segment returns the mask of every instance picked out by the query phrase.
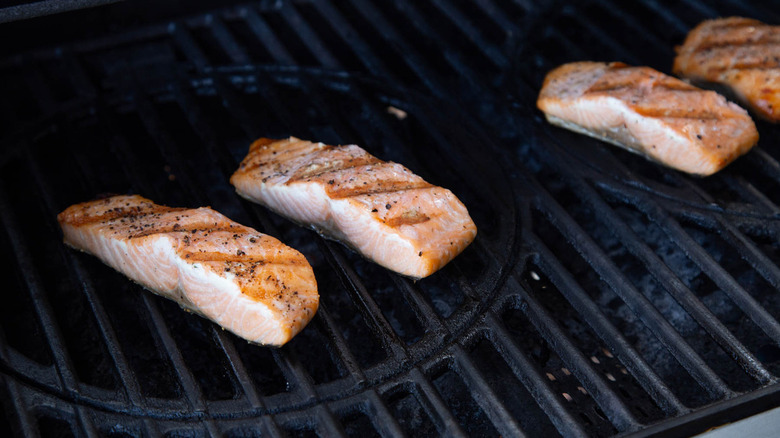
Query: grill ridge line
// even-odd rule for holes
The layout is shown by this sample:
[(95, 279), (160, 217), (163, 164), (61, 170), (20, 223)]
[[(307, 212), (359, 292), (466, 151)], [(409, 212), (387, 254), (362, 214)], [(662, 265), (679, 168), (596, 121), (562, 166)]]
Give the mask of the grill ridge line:
[(442, 95), (444, 91), (436, 85), (437, 83), (431, 76), (432, 73), (423, 68), (426, 64), (420, 54), (406, 42), (404, 38), (397, 33), (395, 27), (390, 24), (381, 12), (377, 10), (375, 6), (366, 1), (364, 2), (352, 0), (340, 0), (343, 1), (349, 1), (352, 7), (360, 13), (366, 20), (374, 25), (379, 31), (380, 36), (389, 47), (389, 49), (397, 53), (399, 49), (403, 49), (403, 55), (401, 59), (409, 59), (410, 61), (406, 62), (406, 66), (415, 73), (420, 81), (424, 84), (426, 88), (432, 91), (438, 95)]
[(542, 241), (537, 236), (527, 236), (540, 253), (537, 257), (540, 266), (551, 281), (572, 306), (583, 318), (602, 341), (614, 350), (615, 355), (648, 394), (667, 415), (678, 415), (689, 411), (665, 383), (641, 356), (610, 322), (599, 308), (588, 298), (586, 293), (560, 263)]
[(444, 402), (441, 398), (438, 392), (420, 370), (417, 365), (409, 371), (409, 378), (411, 379), (412, 393), (434, 423), (435, 427), (443, 436), (462, 437), (467, 436)]
[[(192, 406), (196, 411), (206, 412), (206, 403), (202, 393), (198, 390), (198, 386), (189, 368), (185, 366), (185, 362), (162, 317), (155, 303), (148, 293), (141, 293), (142, 299), (149, 312), (149, 317), (157, 330), (152, 332), (152, 336), (158, 336), (167, 354), (170, 359), (184, 391), (186, 402)], [(142, 187), (137, 186), (139, 179), (134, 177), (131, 170), (129, 180), (135, 189), (140, 189), (147, 193), (153, 194), (157, 197), (161, 197), (158, 189), (152, 187), (147, 183), (141, 183)], [(110, 112), (106, 111), (100, 111), (101, 116), (109, 126), (116, 128), (117, 124)], [(124, 150), (122, 155), (131, 160), (120, 160), (122, 167), (133, 162), (132, 154)], [(165, 158), (165, 152), (162, 150), (167, 144), (160, 144), (160, 140), (150, 131), (150, 136), (158, 142), (161, 152)], [(145, 127), (149, 130), (149, 113), (140, 117), (146, 117)], [(122, 140), (118, 146), (125, 148), (129, 146)], [(144, 100), (143, 96), (137, 96), (138, 100)], [(153, 110), (147, 106), (146, 111)], [(139, 113), (143, 110), (138, 108)]]
[[(462, 379), (465, 385), (469, 388), (471, 395), (491, 421), (494, 427), (499, 431), (501, 435), (510, 437), (521, 436), (526, 436), (513, 416), (509, 413), (504, 405), (487, 382), (463, 348), (460, 344), (454, 343), (451, 349), (454, 358), (451, 366)], [(511, 369), (511, 365), (507, 364)]]
[(707, 273), (738, 306), (771, 338), (776, 340), (780, 339), (780, 324), (764, 309), (738, 284), (734, 278), (713, 260), (711, 256), (682, 229), (678, 223), (656, 205), (651, 205), (647, 202), (639, 205), (643, 212), (659, 224), (669, 237), (676, 242), (680, 243), (686, 248), (681, 248), (702, 271)]
[(6, 194), (7, 190), (4, 183), (0, 180), (0, 220), (16, 255), (17, 263), (22, 272), (25, 284), (32, 299), (34, 309), (50, 347), (54, 364), (59, 380), (59, 389), (64, 392), (71, 393), (77, 390), (74, 368), (70, 358), (66, 356), (62, 334), (57, 323), (49, 302), (38, 279), (40, 278), (28, 252), (27, 248), (24, 244), (17, 220), (13, 218)]
[(242, 10), (243, 19), (248, 25), (250, 29), (258, 40), (269, 52), (276, 62), (283, 65), (294, 65), (295, 61), (289, 52), (277, 37), (265, 21), (251, 4)]
[[(607, 416), (612, 424), (621, 432), (636, 430), (639, 426), (639, 422), (623, 401), (608, 385), (601, 375), (594, 368), (579, 349), (570, 341), (563, 331), (532, 295), (528, 293), (518, 284), (517, 288), (526, 304), (525, 314), (549, 345), (556, 345), (555, 351), (581, 383)], [(497, 318), (493, 314), (493, 321), (498, 324)]]
[(310, 5), (315, 7), (320, 15), (328, 20), (331, 29), (338, 34), (345, 44), (349, 45), (351, 49), (357, 56), (367, 71), (371, 72), (379, 76), (386, 77), (392, 82), (397, 82), (399, 79), (389, 75), (381, 61), (376, 57), (357, 31), (351, 25), (331, 4), (330, 0), (311, 2)]
[[(133, 404), (137, 406), (143, 406), (140, 387), (122, 350), (118, 346), (120, 345), (114, 330), (100, 301), (95, 294), (94, 286), (79, 259), (70, 255), (66, 254), (67, 249), (62, 245), (58, 245), (60, 254), (65, 262), (75, 274), (82, 287), (80, 288), (86, 297), (95, 315), (104, 342), (111, 357), (127, 398)], [(32, 176), (39, 190), (38, 191), (51, 217), (55, 217), (57, 213), (54, 201), (51, 196), (52, 191), (36, 163), (31, 159), (29, 149), (25, 157), (30, 167)]]
[[(308, 379), (308, 374), (299, 370), (300, 364), (297, 360), (286, 356), (286, 353), (280, 353), (275, 350), (273, 354), (288, 382), (295, 382), (306, 400), (314, 397), (314, 390)], [(156, 112), (150, 102), (143, 97), (142, 102), (146, 103), (147, 119), (147, 126), (158, 127), (160, 123), (157, 118)], [(183, 163), (181, 155), (172, 150), (173, 146), (167, 136), (163, 136), (161, 142), (161, 149), (167, 148), (176, 163)], [(338, 429), (330, 411), (326, 409), (317, 414), (330, 424), (328, 431), (335, 433)], [(244, 387), (244, 395), (253, 394), (249, 396), (252, 402), (259, 401), (262, 408), (266, 406), (258, 396), (248, 375), (236, 377), (250, 382), (251, 393), (247, 393)], [(278, 426), (271, 416), (263, 415), (264, 426), (271, 430), (278, 430)], [(190, 168), (183, 168), (181, 172), (176, 172), (187, 178), (189, 187), (196, 186), (190, 175)], [(226, 357), (230, 363), (240, 363), (243, 369), (242, 359), (237, 355)], [(217, 340), (227, 340), (224, 334), (218, 333), (219, 329), (212, 325), (212, 333), (217, 333)], [(272, 229), (273, 235), (280, 235), (277, 229)], [(226, 343), (221, 344), (224, 353)], [(206, 200), (198, 199), (201, 204)], [(286, 357), (280, 358), (279, 354)], [(154, 137), (155, 133), (150, 132)], [(234, 365), (234, 373), (236, 368)]]
[[(282, 371), (287, 378), (288, 382), (295, 382), (301, 389), (306, 398), (313, 400), (317, 398), (316, 392), (311, 383), (307, 372), (303, 371), (298, 361), (289, 357), (279, 357), (280, 353), (275, 351), (274, 356), (278, 365), (281, 367)], [(318, 408), (318, 417), (327, 423), (323, 426), (329, 434), (336, 434), (343, 435), (343, 432), (328, 408)], [(354, 359), (348, 352), (342, 340), (340, 344), (336, 342), (339, 355), (343, 363), (351, 364), (355, 363)], [(327, 316), (323, 316), (317, 319), (323, 321), (328, 329), (332, 333), (337, 333), (331, 319)], [(364, 380), (361, 372), (358, 376), (358, 383)], [(280, 235), (277, 229), (270, 231), (276, 235)], [(322, 307), (318, 313), (323, 312), (328, 312)], [(191, 124), (195, 121), (188, 117)], [(348, 354), (348, 360), (342, 359)], [(354, 371), (354, 365), (352, 365), (352, 371)], [(183, 92), (180, 96), (184, 96)], [(195, 130), (202, 132), (202, 130)]]
[[(324, 324), (326, 331), (329, 335), (331, 340), (335, 342), (338, 355), (342, 363), (346, 365), (352, 376), (357, 377), (357, 383), (361, 384), (365, 379), (354, 358), (348, 350), (340, 334), (336, 329), (324, 303), (321, 303), (318, 313), (321, 317), (316, 319), (316, 323)], [(188, 108), (186, 118), (190, 122), (191, 126), (207, 145), (207, 147), (215, 154), (209, 140), (215, 140), (216, 137), (207, 125), (199, 123), (200, 115), (198, 106), (194, 104), (194, 101), (183, 88), (177, 87), (177, 94), (178, 100), (183, 111)], [(247, 379), (249, 384), (250, 394), (254, 394), (253, 398), (257, 398), (254, 388), (244, 369), (239, 375)], [(235, 361), (243, 368), (243, 363), (236, 353), (227, 355), (232, 362)], [(234, 160), (231, 169), (223, 168), (223, 171), (228, 177), (237, 164)], [(268, 421), (271, 427), (276, 427), (272, 419)], [(278, 230), (274, 230), (275, 235), (279, 235)], [(310, 392), (314, 393), (313, 386)]]
[(511, 336), (494, 315), (488, 315), (485, 319), (485, 324), (488, 329), (489, 340), (497, 352), (501, 355), (516, 377), (526, 388), (539, 406), (546, 414), (558, 431), (568, 436), (587, 437), (588, 435), (579, 423), (562, 403), (559, 396), (553, 390), (522, 351), (511, 340)]
[(467, 17), (450, 2), (445, 4), (445, 0), (432, 0), (432, 4), (447, 17), (447, 18), (473, 44), (475, 49), (481, 51), (483, 55), (493, 63), (496, 68), (500, 69), (505, 67), (508, 63), (506, 57), (492, 45), (487, 43), (471, 20)]
[(572, 244), (575, 248), (590, 265), (609, 285), (612, 289), (671, 352), (678, 360), (711, 395), (721, 398), (733, 395), (721, 379), (682, 338), (654, 307), (619, 271), (604, 253), (545, 190), (539, 186), (540, 195), (537, 201), (537, 209), (545, 214), (551, 222)]
[(755, 379), (764, 384), (768, 383), (772, 377), (769, 372), (753, 355), (693, 294), (676, 276), (635, 234), (624, 222), (617, 217), (614, 212), (596, 192), (592, 187), (579, 177), (571, 176), (574, 180), (570, 186), (579, 195), (581, 200), (586, 201), (592, 206), (602, 220), (609, 224), (609, 228), (623, 243), (632, 254), (639, 259), (652, 275), (695, 321), (728, 353), (730, 357), (735, 358), (742, 368)]

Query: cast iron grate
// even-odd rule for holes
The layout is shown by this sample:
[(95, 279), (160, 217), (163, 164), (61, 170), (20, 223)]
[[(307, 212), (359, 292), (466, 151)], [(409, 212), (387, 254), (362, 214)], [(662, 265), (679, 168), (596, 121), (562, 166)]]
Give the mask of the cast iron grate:
[[(0, 321), (0, 362), (5, 418), (0, 428), (30, 435), (82, 435), (251, 436), (260, 433), (299, 435), (525, 435), (604, 436), (668, 432), (685, 435), (765, 409), (778, 401), (780, 250), (778, 243), (776, 127), (761, 124), (761, 146), (713, 179), (692, 179), (543, 123), (533, 108), (535, 91), (548, 68), (575, 59), (622, 60), (668, 70), (674, 44), (700, 19), (729, 13), (773, 18), (772, 13), (735, 2), (639, 2), (629, 5), (586, 2), (576, 4), (435, 0), (424, 2), (343, 1), (263, 2), (0, 61), (0, 126), (0, 239), (9, 296)], [(277, 351), (251, 346), (141, 290), (95, 260), (62, 247), (54, 215), (64, 207), (104, 192), (137, 192), (169, 205), (210, 205), (233, 218), (278, 237), (307, 254), (320, 284), (323, 306), (312, 324), (289, 345)], [(356, 142), (382, 158), (400, 161), (431, 181), (449, 187), (467, 204), (480, 230), (478, 241), (442, 272), (417, 284), (390, 274), (340, 247), (238, 198), (226, 182), (251, 140), (259, 136), (295, 135), (333, 143)], [(630, 41), (620, 37), (630, 29), (646, 30)]]

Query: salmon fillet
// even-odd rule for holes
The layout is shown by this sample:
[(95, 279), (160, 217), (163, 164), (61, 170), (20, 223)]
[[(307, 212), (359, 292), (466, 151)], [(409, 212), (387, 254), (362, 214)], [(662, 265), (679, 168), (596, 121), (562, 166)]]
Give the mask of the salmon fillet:
[(774, 122), (780, 121), (780, 26), (772, 26), (753, 19), (736, 17), (703, 21), (690, 32), (682, 46), (677, 47), (678, 54), (674, 60), (673, 71), (676, 75), (690, 79), (698, 83), (714, 83), (729, 87), (738, 100), (743, 102), (761, 117)]
[(428, 183), (400, 164), (380, 160), (356, 145), (332, 146), (291, 138), (283, 140), (261, 138), (251, 145), (249, 152), (231, 179), (239, 195), (262, 205), (298, 223), (312, 228), (327, 237), (343, 242), (367, 258), (391, 270), (413, 278), (423, 278), (440, 269), (468, 246), (475, 238), (477, 230), (465, 207), (451, 191)]
[(563, 65), (551, 71), (546, 77), (537, 102), (538, 108), (542, 110), (550, 123), (611, 143), (667, 166), (692, 174), (704, 176), (713, 174), (749, 150), (758, 140), (758, 133), (754, 123), (745, 110), (715, 92), (702, 90), (647, 67), (631, 67), (621, 63), (577, 62)]
[(237, 223), (209, 208), (187, 209), (162, 206), (140, 196), (118, 196), (72, 205), (57, 216), (67, 245), (96, 256), (107, 264), (153, 292), (176, 302), (186, 309), (206, 317), (239, 336), (252, 342), (272, 346), (281, 346), (298, 333), (312, 318), (317, 311), (319, 299), (313, 270), (303, 255), (272, 237)]

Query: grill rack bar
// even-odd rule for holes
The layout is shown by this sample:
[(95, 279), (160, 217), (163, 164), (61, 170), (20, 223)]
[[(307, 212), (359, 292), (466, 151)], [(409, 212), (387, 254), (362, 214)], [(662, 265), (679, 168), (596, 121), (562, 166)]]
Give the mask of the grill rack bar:
[(493, 345), (510, 367), (512, 371), (534, 397), (538, 404), (543, 409), (557, 429), (567, 436), (576, 436), (583, 437), (588, 436), (579, 421), (576, 420), (562, 403), (560, 398), (549, 386), (530, 361), (510, 339), (512, 338), (495, 316), (488, 314), (485, 320), (488, 330), (487, 335)]
[(581, 251), (584, 259), (588, 261), (596, 272), (608, 283), (610, 288), (625, 302), (634, 313), (659, 339), (688, 372), (714, 397), (721, 398), (735, 395), (708, 365), (687, 344), (684, 340), (656, 309), (648, 299), (638, 291), (633, 286), (620, 272), (598, 246), (542, 187), (538, 187), (539, 197), (536, 204), (537, 209), (547, 215), (548, 220), (552, 221), (569, 241), (574, 243), (577, 251)]
[(4, 183), (0, 182), (0, 221), (8, 236), (9, 240), (16, 255), (17, 262), (23, 273), (24, 281), (33, 300), (33, 307), (49, 343), (55, 368), (58, 376), (60, 390), (71, 391), (76, 387), (75, 373), (70, 359), (66, 356), (62, 334), (58, 326), (50, 303), (38, 280), (39, 276), (26, 246), (23, 242), (21, 233), (16, 219), (12, 217), (12, 212), (6, 195), (7, 189)]
[[(95, 288), (78, 258), (69, 257), (64, 246), (60, 246), (60, 255), (70, 267), (76, 278), (93, 311), (106, 346), (121, 382), (126, 398), (134, 405), (141, 405), (140, 387), (135, 377), (131, 371), (125, 355), (119, 347), (120, 344), (106, 313), (95, 293)], [(49, 214), (53, 217), (58, 213), (51, 197), (52, 191), (41, 171), (28, 152), (24, 156), (30, 168), (33, 179), (38, 188), (38, 192)]]
[(544, 273), (548, 275), (551, 281), (603, 341), (612, 348), (614, 353), (638, 381), (645, 391), (649, 394), (662, 410), (672, 415), (678, 415), (689, 411), (671, 390), (631, 345), (617, 330), (598, 307), (587, 297), (587, 293), (581, 288), (573, 277), (557, 260), (554, 255), (537, 236), (529, 234), (526, 238), (530, 240), (538, 252), (537, 260)]
[[(598, 215), (618, 237), (632, 254), (641, 260), (643, 264), (659, 283), (710, 336), (755, 379), (762, 384), (769, 383), (773, 378), (771, 374), (757, 359), (702, 303), (653, 252), (650, 248), (639, 239), (626, 223), (620, 220), (606, 203), (585, 181), (579, 178), (573, 178), (570, 185), (583, 201), (591, 205)], [(570, 171), (572, 166), (567, 166)]]
[(618, 430), (624, 432), (638, 429), (639, 423), (621, 398), (606, 383), (604, 379), (568, 338), (560, 327), (534, 297), (526, 293), (522, 287), (517, 287), (526, 306), (524, 313), (529, 319), (549, 345), (554, 345), (557, 353), (567, 366), (578, 379)]

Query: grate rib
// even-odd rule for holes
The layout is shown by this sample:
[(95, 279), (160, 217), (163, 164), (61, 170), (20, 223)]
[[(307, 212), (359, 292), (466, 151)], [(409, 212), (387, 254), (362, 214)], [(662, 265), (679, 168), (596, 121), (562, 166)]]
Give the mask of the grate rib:
[(418, 400), (433, 421), (437, 429), (443, 436), (458, 437), (465, 437), (467, 436), (449, 410), (437, 391), (419, 369), (416, 367), (410, 371), (410, 375), (415, 387), (415, 394)]
[(518, 32), (517, 25), (510, 20), (503, 12), (498, 9), (492, 0), (478, 0), (474, 2), (481, 10), (497, 24), (498, 24), (507, 36), (511, 35)]
[(12, 209), (7, 198), (7, 190), (4, 183), (0, 182), (0, 221), (5, 229), (23, 278), (30, 294), (35, 311), (50, 347), (59, 377), (60, 383), (68, 393), (76, 388), (75, 376), (73, 365), (67, 356), (62, 334), (54, 316), (50, 303), (40, 282), (41, 277), (36, 268), (29, 253), (29, 247), (24, 243), (23, 236), (18, 224), (17, 219), (13, 217)]
[(291, 28), (298, 32), (301, 38), (310, 49), (310, 50), (323, 67), (335, 69), (340, 68), (340, 64), (310, 26), (297, 11), (291, 2), (285, 2), (280, 9), (282, 17), (287, 21)]
[(508, 62), (505, 56), (491, 44), (488, 43), (481, 35), (479, 31), (469, 18), (468, 18), (453, 5), (450, 3), (445, 3), (446, 0), (433, 0), (433, 4), (478, 48), (482, 51), (491, 62), (498, 68), (502, 68), (506, 66)]
[(423, 18), (415, 5), (407, 1), (394, 2), (392, 6), (396, 8), (406, 16), (410, 24), (414, 26), (425, 38), (436, 42), (438, 47), (441, 51), (444, 58), (462, 77), (467, 78), (468, 82), (482, 90), (488, 88), (475, 75), (474, 71), (468, 67), (466, 65), (459, 54), (451, 50), (451, 45), (441, 40), (440, 35), (431, 31), (429, 21)]
[(168, 27), (168, 31), (176, 44), (186, 57), (193, 63), (197, 70), (203, 71), (211, 65), (204, 53), (199, 47), (186, 25), (183, 23), (170, 23)]
[(206, 25), (212, 32), (216, 41), (219, 43), (224, 53), (226, 53), (233, 63), (241, 65), (249, 64), (251, 60), (243, 47), (235, 39), (221, 18), (215, 15), (209, 15)]
[(558, 229), (609, 286), (630, 308), (670, 351), (673, 355), (710, 394), (719, 398), (734, 395), (717, 375), (685, 341), (680, 335), (649, 301), (623, 275), (598, 246), (585, 232), (565, 211), (544, 188), (538, 186), (537, 208), (548, 216), (549, 220), (556, 225)]
[[(369, 72), (383, 76), (388, 76), (383, 64), (348, 21), (343, 18), (334, 8), (329, 1), (318, 1), (311, 4), (316, 7), (320, 14), (330, 22), (330, 26), (339, 36), (343, 41), (349, 45)], [(389, 79), (394, 82), (394, 77)]]
[(682, 229), (681, 225), (659, 207), (646, 202), (640, 204), (640, 208), (655, 222), (659, 224), (666, 234), (683, 249), (691, 260), (717, 284), (734, 302), (747, 315), (772, 339), (780, 339), (780, 325), (748, 292), (743, 289), (731, 275), (727, 272), (687, 233)]
[(81, 427), (81, 431), (83, 431), (85, 436), (89, 438), (96, 438), (101, 437), (94, 423), (86, 409), (84, 407), (76, 405), (74, 408), (76, 419), (78, 423)]
[(160, 341), (173, 366), (181, 384), (187, 402), (194, 411), (205, 412), (206, 408), (206, 404), (203, 395), (200, 391), (194, 377), (185, 362), (157, 306), (151, 293), (142, 292), (141, 296), (145, 306), (148, 311), (148, 315), (156, 330), (152, 332)]
[(631, 345), (609, 321), (598, 306), (593, 302), (572, 276), (560, 263), (555, 256), (539, 238), (529, 233), (525, 238), (539, 253), (538, 259), (540, 266), (560, 291), (600, 338), (607, 344), (618, 359), (631, 373), (664, 412), (669, 415), (678, 415), (689, 411), (655, 372)]
[(635, 430), (639, 427), (639, 423), (620, 397), (608, 385), (602, 375), (598, 373), (577, 347), (572, 343), (552, 317), (535, 298), (518, 285), (517, 289), (521, 292), (527, 306), (525, 313), (548, 344), (554, 348), (559, 356), (578, 379), (618, 430), (622, 432)]
[(410, 305), (417, 318), (423, 325), (426, 331), (431, 331), (437, 336), (448, 336), (450, 332), (433, 309), (431, 308), (429, 304), (423, 297), (410, 279), (396, 275), (391, 276), (396, 285), (402, 292), (406, 298), (406, 302)]
[(294, 65), (295, 61), (284, 45), (277, 37), (275, 33), (268, 25), (262, 17), (257, 12), (254, 7), (249, 6), (241, 10), (243, 16), (250, 29), (263, 46), (271, 55), (277, 63), (284, 65)]
[[(61, 257), (75, 274), (79, 284), (91, 307), (107, 349), (111, 357), (128, 399), (135, 406), (143, 406), (140, 387), (123, 352), (119, 346), (120, 344), (108, 316), (96, 294), (94, 286), (80, 260), (71, 254), (66, 253), (67, 250), (64, 245), (58, 245)], [(29, 164), (33, 178), (39, 189), (38, 191), (50, 217), (56, 217), (58, 212), (51, 194), (53, 191), (34, 160), (30, 156), (28, 151), (25, 158)]]
[[(35, 436), (33, 422), (30, 416), (30, 410), (25, 406), (26, 404), (17, 386), (18, 384), (13, 378), (5, 374), (4, 377), (0, 378), (0, 382), (5, 382), (8, 392), (10, 401), (12, 402), (14, 410), (16, 414), (14, 418), (18, 420), (18, 423), (23, 436), (28, 437)], [(3, 349), (5, 349), (5, 344), (4, 342)]]
[(488, 314), (484, 322), (490, 331), (490, 339), (496, 349), (500, 353), (515, 375), (533, 396), (537, 403), (547, 415), (553, 424), (562, 435), (567, 436), (588, 437), (587, 433), (583, 430), (579, 421), (575, 419), (562, 403), (559, 395), (552, 390), (533, 364), (511, 340), (511, 336), (502, 324), (492, 314)]
[(378, 430), (383, 437), (401, 437), (405, 436), (404, 432), (395, 418), (390, 412), (385, 404), (377, 394), (375, 389), (366, 391), (367, 397), (367, 413), (372, 423)]
[(426, 64), (420, 54), (410, 45), (406, 39), (398, 33), (393, 25), (389, 23), (385, 17), (370, 2), (366, 1), (349, 0), (351, 5), (371, 23), (378, 31), (379, 36), (385, 40), (390, 50), (402, 52), (405, 55), (400, 58), (409, 61), (405, 63), (409, 69), (414, 72), (427, 89), (442, 94), (447, 92), (438, 86), (432, 75), (428, 69), (424, 68)]
[(780, 289), (780, 268), (775, 264), (762, 252), (755, 245), (752, 240), (739, 231), (735, 226), (718, 216), (718, 222), (723, 228), (721, 234), (727, 242), (739, 251), (741, 256), (746, 260), (776, 289)]
[(453, 366), (457, 367), (458, 373), (464, 380), (475, 400), (491, 421), (493, 425), (502, 436), (519, 437), (525, 435), (519, 425), (511, 414), (501, 402), (498, 397), (460, 345), (455, 344), (451, 347), (455, 360)]
[(708, 334), (733, 358), (754, 378), (764, 385), (772, 379), (771, 373), (757, 359), (707, 308), (682, 282), (674, 273), (647, 245), (643, 243), (628, 225), (617, 217), (615, 213), (595, 191), (591, 186), (577, 177), (571, 185), (581, 198), (592, 207), (597, 216), (607, 224), (612, 232), (634, 256), (641, 260), (643, 264), (653, 276), (663, 287)]
[(331, 437), (345, 437), (347, 436), (341, 425), (332, 413), (326, 406), (325, 404), (319, 404), (315, 409), (318, 420), (316, 426), (320, 436)]
[(401, 360), (407, 356), (406, 349), (403, 343), (398, 337), (376, 303), (368, 292), (357, 274), (333, 243), (322, 239), (317, 240), (325, 248), (328, 259), (339, 273), (348, 290), (351, 299), (363, 317), (366, 324), (386, 351), (396, 360)]
[(318, 317), (314, 322), (319, 323), (323, 331), (327, 336), (329, 341), (327, 348), (332, 351), (331, 343), (335, 347), (335, 351), (340, 361), (347, 369), (351, 378), (354, 379), (356, 384), (361, 385), (366, 381), (363, 371), (358, 362), (350, 350), (325, 304), (321, 301), (317, 313)]

